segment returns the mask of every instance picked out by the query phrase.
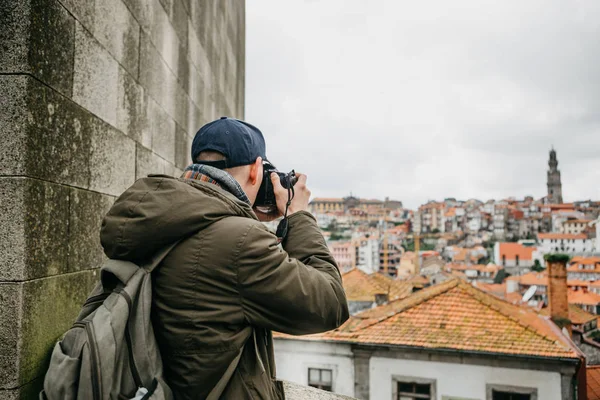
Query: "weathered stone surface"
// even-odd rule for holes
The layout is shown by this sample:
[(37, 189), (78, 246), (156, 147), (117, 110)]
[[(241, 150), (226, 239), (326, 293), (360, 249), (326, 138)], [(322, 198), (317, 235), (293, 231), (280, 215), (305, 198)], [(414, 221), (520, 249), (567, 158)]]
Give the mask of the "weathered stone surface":
[(19, 351), (16, 345), (20, 336), (21, 326), (22, 293), (18, 284), (14, 283), (4, 283), (0, 282), (0, 339), (0, 374), (0, 389), (13, 388), (18, 386)]
[(68, 205), (69, 199), (67, 187), (34, 179), (5, 177), (0, 179), (0, 237), (4, 239), (0, 244), (0, 253), (4, 262), (0, 265), (0, 281), (16, 281), (67, 272)]
[(93, 31), (95, 18), (95, 12), (96, 2), (102, 0), (87, 0), (83, 1), (79, 0), (58, 0), (70, 13), (74, 15), (77, 20), (86, 28), (91, 32)]
[(151, 147), (152, 141), (151, 130), (146, 122), (149, 117), (147, 114), (148, 105), (146, 100), (147, 96), (143, 87), (136, 82), (123, 68), (119, 69), (117, 120), (117, 128), (136, 141), (147, 147)]
[(2, 51), (0, 59), (0, 71), (12, 73), (30, 73), (67, 96), (71, 95), (73, 80), (73, 57), (75, 26), (75, 20), (58, 2), (45, 0), (30, 0), (28, 1), (3, 1), (0, 5), (0, 44)]
[(291, 382), (284, 381), (284, 386), (285, 398), (289, 400), (352, 400), (353, 398), (346, 396), (306, 386), (299, 385)]
[(88, 110), (114, 126), (116, 126), (118, 88), (118, 62), (77, 22), (75, 38), (75, 54), (73, 88), (73, 100)]
[(140, 28), (137, 22), (124, 3), (120, 0), (102, 0), (95, 3), (95, 17), (93, 35), (109, 52), (132, 76), (137, 77), (138, 73), (139, 38), (140, 32)]
[(146, 34), (142, 34), (141, 41), (140, 73), (139, 82), (146, 90), (149, 95), (174, 119), (176, 115), (176, 102), (177, 80), (175, 76), (164, 61)]
[(157, 4), (161, 5), (157, 1), (151, 0), (122, 0), (139, 23), (142, 29), (147, 33), (151, 31), (154, 15), (154, 10)]
[(135, 142), (111, 126), (99, 120), (94, 120), (92, 124), (92, 130), (90, 151), (89, 155), (90, 169), (90, 179), (89, 188), (98, 192), (116, 196), (119, 195), (134, 182), (135, 170)]
[(0, 75), (0, 113), (0, 175), (16, 175), (25, 170), (27, 141), (24, 127), (24, 116), (27, 111), (27, 92), (28, 82), (31, 78), (20, 76)]
[(89, 183), (89, 156), (91, 121), (89, 114), (72, 102), (46, 86), (31, 78), (27, 78), (28, 82), (26, 109), (22, 110), (21, 126), (15, 126), (17, 135), (21, 135), (25, 132), (27, 145), (25, 170), (18, 173), (21, 174), (81, 187), (87, 187)]
[(89, 270), (80, 272), (25, 282), (19, 284), (22, 288), (22, 327), (20, 340), (18, 346), (20, 347), (19, 384), (22, 385), (44, 374), (47, 369), (50, 354), (55, 343), (64, 332), (71, 327), (81, 307), (94, 285), (98, 282), (99, 276), (97, 270)]
[(144, 136), (149, 136), (151, 139), (151, 146), (147, 146), (167, 161), (174, 162), (175, 152), (174, 148), (175, 128), (175, 122), (165, 110), (151, 98), (146, 98), (146, 122), (144, 126)]
[(146, 0), (153, 3), (153, 22), (150, 31), (151, 40), (155, 47), (175, 76), (177, 76), (179, 43), (179, 39), (170, 21), (167, 13), (158, 0)]
[(113, 197), (84, 190), (70, 189), (69, 216), (68, 263), (68, 268), (70, 272), (98, 268), (105, 258), (103, 251), (101, 247), (99, 234), (103, 218), (110, 208), (114, 201)]
[(175, 168), (183, 169), (190, 164), (191, 160), (191, 156), (190, 152), (191, 146), (191, 141), (189, 136), (185, 130), (178, 125), (177, 124), (175, 135), (175, 141), (174, 139), (175, 147)]
[(136, 165), (136, 180), (147, 176), (150, 174), (163, 174), (172, 175), (174, 170), (173, 165), (169, 163), (158, 155), (138, 144), (137, 146)]
[(211, 68), (205, 47), (201, 42), (200, 37), (195, 29), (194, 29), (192, 21), (189, 21), (188, 34), (188, 41), (189, 55), (192, 62), (196, 67), (197, 71), (203, 76), (211, 73)]

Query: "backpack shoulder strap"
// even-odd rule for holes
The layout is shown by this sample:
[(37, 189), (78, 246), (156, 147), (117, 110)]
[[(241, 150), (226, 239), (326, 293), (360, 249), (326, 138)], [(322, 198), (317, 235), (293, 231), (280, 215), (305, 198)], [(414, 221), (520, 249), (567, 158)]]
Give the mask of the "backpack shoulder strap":
[(235, 358), (228, 367), (227, 369), (216, 385), (213, 388), (205, 400), (219, 400), (221, 396), (229, 382), (240, 361), (245, 345), (240, 348), (239, 352)]

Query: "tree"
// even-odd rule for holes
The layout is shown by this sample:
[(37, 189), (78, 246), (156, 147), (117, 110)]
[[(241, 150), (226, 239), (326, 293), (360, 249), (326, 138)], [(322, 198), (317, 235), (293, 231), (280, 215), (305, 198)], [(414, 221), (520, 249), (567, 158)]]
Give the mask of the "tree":
[(532, 270), (536, 272), (540, 272), (544, 270), (545, 269), (541, 264), (538, 259), (536, 259), (532, 268)]
[(432, 230), (432, 233), (435, 234), (439, 234), (440, 232), (441, 231), (437, 228), (436, 228)]

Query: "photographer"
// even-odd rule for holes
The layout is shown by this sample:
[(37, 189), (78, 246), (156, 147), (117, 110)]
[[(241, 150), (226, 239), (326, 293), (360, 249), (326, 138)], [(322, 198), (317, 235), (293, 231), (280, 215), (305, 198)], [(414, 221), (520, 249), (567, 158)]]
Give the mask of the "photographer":
[[(278, 174), (266, 158), (266, 145), (259, 129), (242, 121), (223, 117), (202, 127), (195, 136), (192, 146), (192, 165), (187, 167), (181, 179), (153, 175), (139, 180), (118, 198), (103, 222), (101, 242), (108, 257), (141, 262), (159, 250), (179, 241), (153, 273), (153, 326), (163, 360), (166, 378), (177, 399), (223, 398), (228, 399), (283, 399), (283, 387), (276, 380), (271, 330), (297, 335), (327, 331), (340, 326), (348, 317), (348, 308), (339, 271), (312, 216), (307, 211), (310, 192), (306, 186), (307, 176), (300, 174)], [(267, 230), (261, 222), (284, 215), (276, 236)]]

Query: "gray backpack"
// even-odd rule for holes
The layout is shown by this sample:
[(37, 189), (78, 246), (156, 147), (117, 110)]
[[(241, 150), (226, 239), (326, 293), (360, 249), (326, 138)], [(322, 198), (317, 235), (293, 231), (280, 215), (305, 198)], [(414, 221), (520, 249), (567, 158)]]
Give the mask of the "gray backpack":
[[(151, 262), (141, 267), (130, 262), (117, 260), (106, 260), (101, 269), (101, 280), (86, 301), (74, 325), (54, 347), (40, 399), (55, 400), (87, 399), (96, 400), (119, 400), (134, 399), (173, 400), (173, 394), (164, 379), (162, 362), (150, 319), (152, 299), (151, 272), (177, 243), (156, 255)], [(238, 364), (242, 349), (210, 394), (207, 399), (218, 399)]]

